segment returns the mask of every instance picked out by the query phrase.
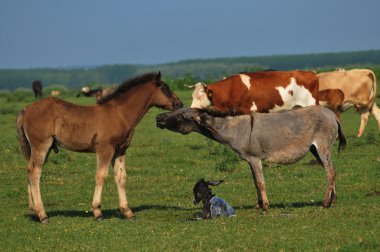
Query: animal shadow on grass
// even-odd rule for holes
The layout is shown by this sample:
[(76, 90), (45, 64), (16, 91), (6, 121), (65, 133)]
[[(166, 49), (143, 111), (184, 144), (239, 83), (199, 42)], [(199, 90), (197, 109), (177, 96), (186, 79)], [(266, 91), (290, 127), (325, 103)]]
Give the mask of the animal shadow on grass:
[[(313, 207), (323, 206), (322, 205), (322, 201), (317, 201), (313, 202), (297, 202), (285, 204), (283, 203), (271, 204), (269, 210), (269, 212), (271, 208), (274, 209), (296, 208)], [(244, 209), (242, 210), (256, 209), (256, 206), (250, 205), (247, 205), (243, 206), (235, 206), (233, 207), (237, 210), (239, 210)]]
[[(66, 210), (59, 210), (57, 211), (48, 211), (47, 214), (49, 218), (54, 217), (76, 217), (89, 218), (93, 218), (93, 214), (92, 211)], [(137, 207), (132, 207), (131, 210), (135, 213), (148, 210), (168, 210), (170, 209), (188, 211), (193, 211), (193, 208), (183, 208), (175, 206), (161, 205), (141, 205)], [(115, 218), (124, 219), (124, 216), (118, 208), (113, 209), (106, 209), (102, 210), (103, 218), (101, 219), (110, 219)], [(29, 218), (34, 221), (39, 222), (39, 219), (35, 215), (31, 214), (26, 214), (25, 217)]]
[[(56, 211), (48, 211), (47, 214), (49, 216), (49, 220), (52, 217), (66, 217), (71, 218), (76, 217), (89, 218), (93, 218), (93, 214), (92, 211), (66, 210), (60, 210)], [(115, 209), (102, 210), (103, 215), (103, 219), (119, 218), (121, 219), (125, 217), (123, 215), (118, 208), (117, 208)], [(39, 222), (39, 218), (31, 213), (24, 215), (34, 221)]]
[[(61, 210), (57, 211), (51, 211), (47, 212), (49, 217), (72, 217), (93, 218), (92, 211), (66, 210)], [(167, 210), (171, 209), (174, 210), (189, 211), (192, 213), (197, 209), (193, 208), (184, 208), (176, 206), (160, 205), (140, 205), (140, 206), (132, 208), (132, 212), (136, 213), (148, 210)], [(298, 202), (287, 204), (280, 203), (269, 206), (274, 209), (296, 208), (300, 208), (312, 206), (321, 206), (323, 201), (318, 201), (316, 202)], [(118, 208), (113, 209), (108, 209), (102, 210), (103, 215), (103, 219), (110, 219), (115, 218), (124, 219), (123, 215)], [(237, 210), (246, 210), (255, 209), (255, 206), (251, 205), (244, 205), (242, 206), (233, 206)], [(35, 215), (30, 213), (24, 216), (36, 222), (39, 222), (39, 220)], [(195, 217), (184, 218), (183, 221), (196, 221)]]

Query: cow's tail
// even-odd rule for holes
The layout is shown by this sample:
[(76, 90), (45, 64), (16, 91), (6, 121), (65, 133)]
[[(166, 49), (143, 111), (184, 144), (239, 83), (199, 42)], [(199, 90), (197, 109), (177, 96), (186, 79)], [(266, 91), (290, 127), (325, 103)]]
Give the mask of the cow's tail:
[(31, 149), (30, 144), (25, 134), (23, 127), (23, 118), (24, 110), (23, 110), (18, 114), (16, 123), (17, 127), (17, 131), (21, 148), (22, 153), (24, 158), (28, 160), (30, 159), (31, 153)]
[(370, 89), (369, 100), (369, 107), (371, 111), (375, 102), (375, 100), (377, 93), (377, 88), (376, 77), (373, 71), (369, 70), (368, 71), (368, 77), (372, 80), (371, 91)]
[(336, 121), (338, 125), (338, 135), (339, 139), (338, 154), (339, 154), (341, 150), (344, 150), (346, 148), (347, 144), (345, 136), (343, 133), (340, 122), (338, 120)]

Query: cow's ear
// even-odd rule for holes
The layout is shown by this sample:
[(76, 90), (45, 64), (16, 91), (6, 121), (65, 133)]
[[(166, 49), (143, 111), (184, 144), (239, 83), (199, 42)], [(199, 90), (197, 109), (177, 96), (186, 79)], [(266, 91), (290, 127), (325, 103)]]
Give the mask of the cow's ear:
[(208, 183), (208, 185), (216, 186), (224, 182), (224, 180), (219, 180), (215, 181), (210, 181), (206, 182)]

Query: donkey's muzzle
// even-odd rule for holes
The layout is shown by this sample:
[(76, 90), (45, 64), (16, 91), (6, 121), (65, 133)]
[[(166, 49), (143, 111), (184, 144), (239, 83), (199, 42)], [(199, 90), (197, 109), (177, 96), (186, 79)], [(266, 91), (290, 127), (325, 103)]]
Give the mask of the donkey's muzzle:
[(162, 114), (158, 114), (156, 117), (156, 125), (157, 127), (162, 129), (165, 128), (166, 123), (165, 118), (165, 113), (160, 113)]

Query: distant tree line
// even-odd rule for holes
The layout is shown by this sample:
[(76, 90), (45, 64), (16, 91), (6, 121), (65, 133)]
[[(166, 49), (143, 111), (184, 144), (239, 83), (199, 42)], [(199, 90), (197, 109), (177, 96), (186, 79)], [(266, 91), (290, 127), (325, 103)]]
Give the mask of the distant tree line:
[[(317, 71), (321, 68), (332, 68), (346, 66), (354, 67), (357, 66), (380, 66), (380, 50), (370, 50), (368, 51), (348, 52), (293, 55), (277, 55), (271, 56), (249, 57), (220, 58), (212, 59), (194, 59), (165, 64), (153, 65), (132, 65), (128, 64), (112, 65), (107, 65), (91, 68), (84, 68), (66, 69), (58, 68), (24, 69), (17, 70), (13, 69), (4, 69), (0, 70), (0, 89), (14, 90), (20, 87), (30, 88), (33, 80), (41, 80), (44, 85), (60, 84), (70, 88), (78, 88), (85, 85), (116, 84), (136, 75), (152, 71), (161, 71), (164, 77), (171, 81), (174, 85), (182, 86), (183, 82), (211, 81), (243, 71), (255, 71), (265, 69), (290, 70), (295, 69), (312, 69)], [(174, 84), (176, 79), (181, 84)], [(377, 71), (378, 67), (374, 67)]]

